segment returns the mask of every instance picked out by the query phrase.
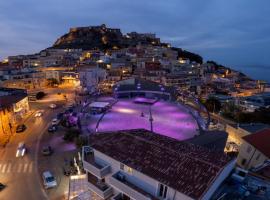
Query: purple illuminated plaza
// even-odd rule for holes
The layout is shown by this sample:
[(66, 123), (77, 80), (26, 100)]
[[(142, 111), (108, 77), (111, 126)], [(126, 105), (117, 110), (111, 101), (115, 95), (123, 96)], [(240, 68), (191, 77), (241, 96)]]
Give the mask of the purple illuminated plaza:
[(130, 129), (145, 129), (179, 140), (185, 140), (193, 137), (199, 134), (199, 129), (197, 121), (191, 113), (191, 110), (181, 104), (176, 102), (173, 98), (174, 92), (173, 88), (168, 87), (147, 81), (135, 79), (124, 80), (115, 85), (114, 90), (114, 97), (101, 97), (89, 106), (93, 105), (92, 109), (96, 109), (106, 107), (108, 104), (108, 109), (103, 113), (99, 113), (91, 116), (91, 120), (88, 121), (88, 130), (91, 132), (102, 132), (123, 130)]

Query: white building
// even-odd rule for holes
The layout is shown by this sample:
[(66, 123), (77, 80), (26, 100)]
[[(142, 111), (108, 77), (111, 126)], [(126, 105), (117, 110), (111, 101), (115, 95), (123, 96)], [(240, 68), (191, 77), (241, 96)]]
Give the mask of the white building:
[(96, 66), (88, 66), (84, 65), (86, 66), (81, 66), (79, 70), (79, 74), (80, 86), (81, 86), (83, 90), (87, 91), (90, 93), (95, 92), (97, 88), (98, 84), (106, 79), (106, 70), (103, 69)]
[(214, 152), (199, 146), (183, 142), (142, 129), (100, 133), (89, 137), (90, 147), (84, 147), (82, 152), (83, 166), (86, 171), (88, 180), (87, 184), (91, 192), (92, 199), (131, 200), (185, 200), (200, 199), (205, 200), (210, 198), (218, 187), (234, 168), (235, 160), (230, 158), (221, 152)]
[(257, 109), (264, 107), (270, 107), (270, 93), (262, 93), (257, 95), (249, 96), (244, 98), (239, 101), (239, 106), (244, 110), (247, 112), (253, 112)]

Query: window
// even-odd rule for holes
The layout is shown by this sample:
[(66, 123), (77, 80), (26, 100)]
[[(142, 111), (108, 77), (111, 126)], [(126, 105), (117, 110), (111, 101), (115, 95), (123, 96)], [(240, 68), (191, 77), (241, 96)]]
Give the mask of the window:
[(120, 169), (123, 170), (124, 170), (124, 164), (120, 163)]
[(158, 196), (161, 197), (165, 199), (167, 195), (167, 188), (168, 190), (167, 186), (160, 183), (159, 185), (159, 189)]
[(130, 174), (134, 173), (133, 172), (133, 169), (127, 166), (124, 166), (124, 171)]
[(247, 148), (247, 153), (250, 153), (252, 151), (252, 147), (249, 145)]
[(121, 163), (120, 164), (120, 169), (130, 174), (133, 174), (133, 169), (132, 168), (125, 165)]

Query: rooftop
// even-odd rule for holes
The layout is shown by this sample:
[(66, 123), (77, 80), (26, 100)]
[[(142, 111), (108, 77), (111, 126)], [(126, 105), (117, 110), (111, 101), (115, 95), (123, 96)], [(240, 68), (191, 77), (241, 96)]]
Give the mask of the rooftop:
[(105, 132), (90, 136), (90, 143), (91, 147), (136, 170), (186, 195), (196, 199), (201, 198), (211, 185), (214, 180), (219, 174), (223, 167), (229, 163), (232, 159), (224, 154), (212, 151), (206, 148), (183, 142), (164, 136), (150, 132), (144, 129), (135, 129), (130, 130), (111, 132)]
[(14, 103), (15, 103), (21, 100), (26, 97), (27, 97), (27, 93), (26, 90), (21, 89), (5, 88), (1, 88), (0, 86), (0, 108), (5, 107), (7, 107)]
[(270, 138), (270, 128), (269, 128), (257, 132), (253, 134), (243, 137), (244, 140), (253, 146), (262, 153), (269, 158), (270, 158), (270, 142), (269, 144)]
[(266, 128), (270, 128), (270, 126), (266, 124), (262, 123), (244, 123), (237, 125), (240, 126), (238, 127), (245, 130), (251, 133), (255, 133)]
[(121, 81), (120, 81), (114, 86), (114, 90), (116, 93), (118, 92), (134, 90), (141, 91), (154, 91), (168, 93), (173, 94), (175, 91), (173, 87), (170, 87), (162, 85), (152, 81), (146, 80), (139, 78), (132, 78)]

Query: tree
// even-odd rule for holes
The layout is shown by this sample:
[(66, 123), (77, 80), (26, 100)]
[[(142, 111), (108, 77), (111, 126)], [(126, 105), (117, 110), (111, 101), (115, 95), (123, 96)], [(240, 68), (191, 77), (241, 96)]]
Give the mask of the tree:
[(211, 97), (212, 98), (207, 99), (205, 103), (205, 105), (208, 111), (211, 112), (219, 112), (221, 108), (221, 104), (219, 100), (215, 98)]
[(75, 139), (75, 143), (78, 148), (80, 148), (86, 145), (88, 145), (88, 136), (80, 136)]
[(74, 139), (79, 137), (80, 133), (81, 132), (77, 129), (68, 129), (63, 138), (65, 141), (69, 141), (70, 142), (74, 140)]
[(46, 94), (45, 93), (41, 91), (42, 92), (38, 92), (36, 95), (36, 99), (38, 100), (43, 98)]

